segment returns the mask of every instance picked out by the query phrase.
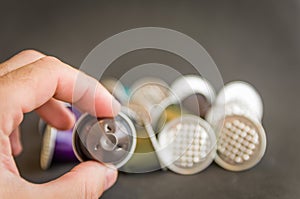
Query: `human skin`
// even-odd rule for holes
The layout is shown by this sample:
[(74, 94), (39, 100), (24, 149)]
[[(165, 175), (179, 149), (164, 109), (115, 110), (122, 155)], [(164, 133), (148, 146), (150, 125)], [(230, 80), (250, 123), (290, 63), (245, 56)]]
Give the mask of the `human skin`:
[[(47, 56), (39, 52), (32, 50), (25, 50), (14, 56), (8, 60), (0, 64), (0, 198), (88, 198), (97, 198), (101, 196), (103, 192), (112, 186), (115, 182), (117, 178), (117, 170), (113, 168), (109, 168), (95, 161), (89, 161), (81, 163), (75, 167), (69, 172), (55, 180), (44, 184), (34, 184), (25, 180), (21, 177), (14, 161), (14, 157), (21, 153), (22, 149), (19, 127), (23, 119), (25, 113), (34, 111), (38, 114), (48, 123), (54, 127), (63, 130), (69, 129), (73, 126), (75, 121), (74, 117), (64, 106), (61, 101), (72, 103), (82, 110), (94, 115), (101, 117), (114, 117), (120, 110), (120, 105), (98, 81), (82, 73), (70, 66), (51, 56)], [(78, 75), (80, 75), (80, 87), (75, 96), (74, 90)]]

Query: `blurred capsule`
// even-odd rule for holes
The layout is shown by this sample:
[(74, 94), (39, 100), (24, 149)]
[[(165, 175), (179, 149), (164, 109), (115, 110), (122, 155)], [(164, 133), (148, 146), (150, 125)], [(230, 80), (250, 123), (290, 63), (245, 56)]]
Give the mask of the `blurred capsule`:
[(134, 104), (142, 106), (145, 110), (149, 113), (151, 121), (151, 124), (155, 127), (157, 121), (165, 107), (163, 106), (163, 102), (165, 102), (168, 98), (170, 94), (170, 89), (167, 83), (160, 79), (151, 77), (147, 77), (140, 79), (134, 83), (131, 87), (131, 92), (130, 96), (129, 101), (130, 104)]
[(199, 76), (193, 75), (185, 75), (180, 77), (173, 82), (171, 86), (171, 90), (173, 94), (174, 98), (172, 101), (173, 104), (180, 103), (184, 108), (188, 110), (192, 113), (201, 116), (203, 119), (207, 112), (210, 108), (215, 99), (215, 91), (211, 84), (204, 78)]
[[(40, 157), (40, 164), (41, 168), (45, 170), (49, 168), (52, 164), (60, 162), (76, 162), (77, 160), (73, 151), (72, 146), (72, 133), (73, 129), (63, 131), (55, 128), (47, 124), (41, 120), (39, 124), (40, 126), (40, 130), (42, 134), (42, 143)], [(73, 113), (77, 121), (81, 114), (75, 107), (72, 107), (68, 105), (68, 109)]]
[[(264, 129), (261, 123), (263, 112), (262, 99), (255, 89), (247, 83), (238, 81), (240, 82), (232, 82), (224, 86), (217, 97), (214, 105), (208, 113), (206, 117), (215, 130), (219, 140), (218, 145), (228, 145), (228, 147), (234, 147), (239, 150), (232, 151), (233, 154), (235, 158), (233, 160), (230, 155), (223, 151), (218, 146), (217, 155), (214, 161), (225, 169), (233, 171), (241, 171), (249, 169), (256, 165), (260, 161), (264, 154), (266, 149), (266, 137)], [(232, 136), (228, 136), (228, 131), (231, 131)]]
[[(216, 152), (216, 138), (212, 128), (208, 123), (198, 116), (191, 115), (185, 114), (170, 121), (166, 123), (163, 129), (159, 134), (158, 140), (161, 148), (160, 152), (163, 163), (171, 170), (175, 172), (180, 174), (187, 175), (195, 174), (202, 171), (209, 166), (212, 162), (215, 156)], [(200, 136), (196, 135), (200, 132)], [(185, 143), (180, 141), (185, 140)]]

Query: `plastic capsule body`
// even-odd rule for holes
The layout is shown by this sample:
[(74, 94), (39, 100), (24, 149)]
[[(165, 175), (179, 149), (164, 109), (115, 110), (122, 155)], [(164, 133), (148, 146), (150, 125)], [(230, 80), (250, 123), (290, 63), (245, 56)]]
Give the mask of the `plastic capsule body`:
[(249, 169), (256, 165), (260, 161), (264, 154), (266, 149), (266, 137), (264, 129), (261, 123), (263, 112), (263, 104), (259, 94), (257, 92), (252, 86), (244, 82), (231, 82), (222, 89), (216, 99), (214, 106), (207, 115), (207, 120), (211, 123), (214, 128), (218, 138), (217, 155), (215, 159), (215, 162), (225, 169), (233, 171), (241, 171)]
[[(42, 136), (42, 143), (40, 157), (40, 164), (41, 168), (45, 170), (49, 168), (52, 164), (56, 163), (60, 163), (77, 162), (77, 159), (73, 151), (72, 146), (72, 135), (73, 129), (63, 131), (57, 129), (53, 127), (41, 120), (40, 119), (39, 126), (39, 131), (41, 132)], [(68, 105), (66, 105), (68, 109), (72, 112), (76, 119), (77, 120), (80, 116), (81, 115), (80, 111), (75, 108)]]

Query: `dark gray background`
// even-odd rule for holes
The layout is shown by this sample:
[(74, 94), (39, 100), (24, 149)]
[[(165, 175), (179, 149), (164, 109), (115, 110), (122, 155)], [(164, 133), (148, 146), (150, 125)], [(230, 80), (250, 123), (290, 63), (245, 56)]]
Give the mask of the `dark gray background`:
[[(205, 171), (193, 176), (183, 176), (168, 172), (159, 171), (147, 174), (120, 174), (117, 184), (103, 195), (103, 198), (261, 198), (299, 198), (300, 194), (299, 117), (299, 88), (300, 58), (299, 54), (300, 46), (300, 0), (268, 0), (234, 0), (218, 1), (214, 0), (206, 1), (121, 1), (117, 2), (109, 1), (53, 1), (49, 2), (35, 1), (19, 1), (11, 0), (6, 2), (0, 1), (0, 61), (3, 61), (22, 49), (31, 48), (53, 55), (78, 68), (86, 55), (99, 43), (113, 34), (132, 28), (146, 26), (154, 26), (170, 28), (187, 34), (203, 45), (210, 54), (217, 64), (225, 82), (240, 79), (252, 83), (260, 92), (264, 101), (264, 124), (267, 134), (268, 143), (266, 153), (260, 164), (246, 172), (235, 173), (226, 171), (214, 164)], [(34, 114), (27, 114), (22, 125), (24, 150), (21, 156), (17, 158), (17, 163), (23, 177), (33, 182), (44, 182), (57, 177), (70, 169), (74, 165), (56, 165), (48, 171), (42, 171), (39, 167), (40, 136), (37, 131), (37, 125), (38, 117)], [(119, 76), (118, 68), (124, 70), (141, 63), (158, 62), (184, 68), (186, 64), (174, 56), (162, 55), (158, 52), (147, 51), (128, 55), (115, 62), (107, 75)], [(188, 72), (188, 68), (182, 71)]]

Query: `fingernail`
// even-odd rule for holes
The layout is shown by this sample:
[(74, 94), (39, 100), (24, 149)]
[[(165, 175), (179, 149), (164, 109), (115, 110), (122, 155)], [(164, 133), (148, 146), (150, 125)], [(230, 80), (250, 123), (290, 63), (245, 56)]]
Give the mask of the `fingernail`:
[(106, 174), (105, 188), (106, 191), (108, 189), (116, 182), (117, 178), (117, 169), (113, 168), (107, 167)]
[(112, 106), (113, 114), (116, 115), (120, 112), (121, 108), (121, 106), (119, 102), (118, 102), (114, 97), (112, 101)]

